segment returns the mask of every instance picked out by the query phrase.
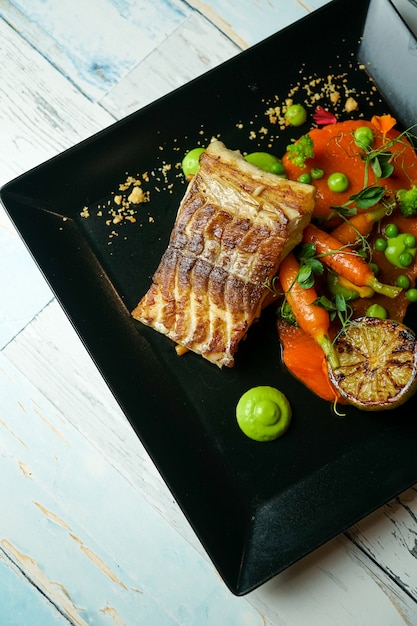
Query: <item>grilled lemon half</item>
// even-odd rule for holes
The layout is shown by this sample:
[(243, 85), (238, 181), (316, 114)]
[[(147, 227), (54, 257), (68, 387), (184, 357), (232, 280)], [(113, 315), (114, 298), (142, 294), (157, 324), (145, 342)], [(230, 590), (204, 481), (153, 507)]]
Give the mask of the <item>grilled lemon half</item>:
[(393, 320), (368, 317), (363, 317), (351, 322), (335, 341), (335, 347), (341, 365), (333, 369), (329, 368), (330, 380), (345, 402), (364, 410), (384, 410), (393, 408), (405, 402), (417, 389), (417, 340), (413, 332), (403, 324)]

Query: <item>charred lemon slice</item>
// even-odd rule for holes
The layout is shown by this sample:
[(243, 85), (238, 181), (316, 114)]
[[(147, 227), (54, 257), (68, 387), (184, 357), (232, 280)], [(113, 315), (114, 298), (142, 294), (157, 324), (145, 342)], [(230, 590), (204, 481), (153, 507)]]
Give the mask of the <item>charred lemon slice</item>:
[(404, 325), (392, 320), (367, 317), (362, 317), (350, 323), (335, 341), (335, 348), (340, 360), (340, 366), (329, 370), (330, 381), (346, 402), (364, 410), (384, 410), (396, 407), (406, 401), (417, 390), (417, 344), (415, 334)]

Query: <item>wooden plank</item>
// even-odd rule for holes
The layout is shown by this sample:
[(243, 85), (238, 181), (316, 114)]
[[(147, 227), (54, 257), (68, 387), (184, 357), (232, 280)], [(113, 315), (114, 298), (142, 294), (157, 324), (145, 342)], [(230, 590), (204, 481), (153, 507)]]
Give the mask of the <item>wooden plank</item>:
[[(141, 494), (171, 525), (180, 530), (183, 536), (203, 554), (203, 550), (149, 457), (121, 410), (58, 303), (54, 299), (20, 336), (18, 341), (12, 341), (3, 352), (18, 369), (22, 368), (26, 377), (33, 382), (39, 390), (58, 411), (61, 407), (72, 408), (65, 411), (65, 419), (87, 439), (129, 483), (134, 491)], [(49, 338), (45, 342), (45, 332)]]
[(0, 228), (0, 291), (1, 295), (0, 316), (0, 350), (30, 322), (33, 318), (53, 297), (52, 293), (23, 243), (15, 236)]
[(86, 2), (73, 2), (70, 8), (60, 0), (28, 3), (24, 0), (4, 0), (1, 4), (1, 15), (43, 56), (92, 100), (98, 99), (106, 93), (139, 62), (160, 44), (191, 13), (187, 4), (178, 0), (162, 0), (127, 2), (120, 0), (90, 0)]
[[(114, 118), (100, 106), (92, 103), (78, 91), (8, 25), (0, 18), (0, 64), (2, 68), (0, 87), (0, 185), (73, 145), (113, 122)], [(4, 346), (17, 333), (51, 300), (52, 295), (2, 207), (0, 207), (0, 272), (1, 294), (0, 319), (0, 347)]]
[(242, 49), (253, 45), (273, 34), (297, 20), (307, 16), (308, 14), (326, 4), (330, 0), (277, 0), (273, 2), (269, 0), (255, 0), (245, 3), (245, 11), (242, 10), (242, 4), (240, 0), (229, 0), (225, 2), (221, 0), (190, 0), (189, 4), (200, 12), (223, 32)]
[(240, 48), (235, 44), (203, 17), (195, 13), (190, 16), (156, 49), (146, 58), (142, 61), (107, 94), (100, 100), (100, 104), (114, 116), (121, 117), (131, 113), (155, 100), (216, 66), (240, 52)]
[(399, 581), (402, 587), (417, 601), (417, 485), (383, 507), (380, 511), (369, 516), (349, 530), (349, 535), (355, 543), (370, 555), (374, 559), (381, 563), (387, 573), (395, 580)]
[[(66, 419), (73, 409), (60, 401), (65, 413), (52, 403), (0, 352), (0, 396), (3, 400), (0, 421), (0, 483), (2, 506), (0, 521), (0, 558), (11, 563), (75, 626), (110, 624), (112, 619), (116, 625), (151, 624), (166, 626), (227, 624), (231, 626), (264, 626), (266, 622), (260, 612), (245, 600), (241, 601), (229, 593), (206, 556), (201, 555), (134, 490), (130, 484), (80, 431)], [(71, 387), (79, 376), (89, 376), (88, 371), (66, 372), (67, 386)], [(26, 597), (30, 598), (31, 586)]]
[(361, 550), (348, 541), (344, 536), (339, 536), (266, 584), (251, 595), (251, 602), (274, 624), (284, 624), (288, 626), (298, 626), (306, 624), (316, 624), (332, 626), (370, 625), (387, 626), (412, 626), (417, 623), (417, 606), (413, 600)]
[(2, 626), (68, 626), (68, 621), (54, 604), (41, 594), (37, 588), (30, 584), (24, 574), (0, 547), (0, 606)]
[(0, 163), (0, 185), (26, 170), (46, 160), (113, 122), (114, 118), (99, 106), (92, 103), (72, 85), (48, 62), (28, 44), (24, 42), (12, 28), (0, 19), (0, 61), (1, 65), (0, 98), (0, 134), (1, 140)]

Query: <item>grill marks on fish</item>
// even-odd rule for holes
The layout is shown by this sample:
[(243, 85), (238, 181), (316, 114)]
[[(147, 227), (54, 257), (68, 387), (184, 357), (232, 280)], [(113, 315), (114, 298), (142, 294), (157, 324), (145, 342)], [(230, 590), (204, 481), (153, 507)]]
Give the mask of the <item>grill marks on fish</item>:
[(200, 159), (200, 168), (189, 185), (179, 208), (168, 246), (162, 257), (150, 288), (132, 313), (133, 317), (167, 336), (180, 345), (199, 354), (220, 367), (234, 365), (234, 355), (240, 342), (255, 319), (259, 317), (267, 290), (263, 284), (275, 275), (281, 260), (300, 240), (303, 229), (310, 219), (314, 203), (314, 191), (313, 187), (281, 179), (246, 162), (239, 153), (227, 149), (222, 142), (213, 141)]

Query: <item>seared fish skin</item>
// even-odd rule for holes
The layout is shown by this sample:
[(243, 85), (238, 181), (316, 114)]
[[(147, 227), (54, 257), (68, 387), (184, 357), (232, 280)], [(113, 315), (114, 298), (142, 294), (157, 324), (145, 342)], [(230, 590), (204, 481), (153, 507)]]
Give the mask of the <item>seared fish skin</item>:
[(200, 158), (199, 170), (189, 184), (179, 208), (168, 246), (153, 277), (152, 285), (132, 313), (133, 317), (168, 337), (179, 345), (200, 355), (220, 367), (234, 365), (234, 356), (239, 343), (261, 311), (263, 302), (268, 292), (264, 285), (266, 280), (274, 278), (282, 258), (301, 240), (302, 231), (310, 220), (314, 204), (315, 187), (286, 180), (265, 172), (247, 162), (239, 152), (228, 150), (221, 141), (213, 140)]

